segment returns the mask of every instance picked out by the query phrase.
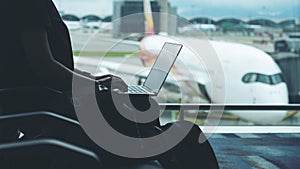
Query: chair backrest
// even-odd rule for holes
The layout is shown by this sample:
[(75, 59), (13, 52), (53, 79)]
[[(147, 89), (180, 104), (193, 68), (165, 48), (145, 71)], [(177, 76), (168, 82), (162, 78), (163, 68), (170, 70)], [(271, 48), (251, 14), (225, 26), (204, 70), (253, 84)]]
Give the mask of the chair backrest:
[(79, 122), (74, 120), (54, 113), (48, 112), (30, 112), (26, 113), (0, 116), (0, 130), (4, 128), (7, 130), (10, 129), (16, 129), (20, 130), (26, 134), (27, 138), (33, 137), (31, 138), (36, 138), (37, 134), (41, 138), (51, 138), (64, 141), (82, 147), (90, 149), (97, 149), (99, 148), (87, 135), (79, 124)]

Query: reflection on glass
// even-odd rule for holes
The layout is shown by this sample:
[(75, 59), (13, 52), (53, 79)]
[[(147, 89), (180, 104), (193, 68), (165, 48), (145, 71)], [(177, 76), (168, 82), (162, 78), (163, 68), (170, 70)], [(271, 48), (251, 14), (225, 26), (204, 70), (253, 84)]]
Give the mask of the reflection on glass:
[[(201, 1), (188, 0), (184, 1), (169, 0), (166, 6), (158, 1), (152, 1), (153, 23), (154, 34), (165, 37), (173, 37), (180, 39), (194, 39), (201, 46), (201, 40), (208, 39), (212, 44), (216, 43), (221, 50), (215, 51), (219, 56), (222, 64), (228, 76), (228, 82), (227, 87), (234, 90), (227, 93), (227, 100), (232, 99), (230, 103), (235, 104), (249, 104), (300, 103), (300, 35), (300, 1), (290, 0), (268, 1), (249, 1), (227, 0), (218, 2), (213, 0)], [(145, 37), (149, 36), (144, 29), (151, 24), (145, 18), (143, 11), (142, 1), (104, 1), (98, 0), (77, 2), (54, 0), (62, 14), (71, 14), (76, 16), (80, 19), (75, 26), (83, 26), (79, 29), (70, 29), (74, 55), (80, 56), (80, 61), (75, 63), (77, 68), (86, 70), (95, 74), (121, 72), (123, 79), (143, 79), (149, 72), (138, 74), (136, 72), (142, 72), (145, 67), (153, 64), (158, 52), (161, 48), (159, 41), (152, 41), (145, 43)], [(200, 96), (208, 103), (214, 103), (214, 96), (210, 85), (210, 81), (205, 78), (206, 73), (216, 73), (213, 66), (205, 68), (199, 64), (186, 52), (180, 61), (187, 66), (190, 70), (178, 65), (173, 73), (192, 72), (195, 78), (183, 77), (177, 84), (167, 80), (163, 88), (163, 93), (166, 97), (166, 102), (178, 103), (181, 98), (182, 89), (186, 89), (185, 95), (188, 101), (197, 100), (195, 97)], [(245, 124), (256, 124), (241, 118), (241, 116), (234, 116), (227, 111), (221, 124)], [(89, 27), (84, 26), (83, 17), (90, 14), (98, 16), (101, 20), (101, 24), (91, 22)], [(279, 69), (275, 73), (269, 64), (263, 64), (265, 60), (274, 62), (273, 66)], [(300, 117), (296, 114), (287, 113), (287, 117), (292, 116), (288, 120), (292, 121)], [(243, 46), (255, 47), (257, 52), (243, 50)], [(265, 114), (270, 113), (261, 111), (255, 119), (263, 119)], [(245, 63), (256, 57), (255, 64), (252, 60), (249, 68)], [(168, 17), (153, 12), (160, 12), (172, 15)], [(130, 16), (135, 15), (122, 21), (118, 19)], [(256, 66), (261, 64), (260, 71)], [(252, 112), (241, 112), (246, 115)], [(120, 62), (124, 70), (120, 70)], [(231, 52), (231, 55), (227, 54), (227, 50)], [(264, 54), (265, 59), (259, 57)], [(195, 85), (191, 85), (191, 81), (195, 82)], [(153, 82), (152, 86), (159, 85)], [(136, 80), (138, 84), (142, 80)], [(281, 122), (277, 124), (287, 124)], [(154, 79), (159, 78), (155, 75)], [(196, 103), (205, 103), (200, 101)]]

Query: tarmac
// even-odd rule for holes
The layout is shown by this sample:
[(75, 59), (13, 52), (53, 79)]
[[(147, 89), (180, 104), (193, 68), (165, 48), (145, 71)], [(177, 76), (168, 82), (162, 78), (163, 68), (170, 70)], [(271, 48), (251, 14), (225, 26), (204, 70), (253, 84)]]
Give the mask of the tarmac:
[(218, 162), (221, 169), (254, 169), (252, 168), (261, 169), (295, 169), (300, 168), (300, 134), (295, 133), (273, 134), (268, 133), (264, 134), (254, 134), (246, 133), (242, 134), (216, 134), (212, 135), (209, 140), (214, 150), (217, 157)]

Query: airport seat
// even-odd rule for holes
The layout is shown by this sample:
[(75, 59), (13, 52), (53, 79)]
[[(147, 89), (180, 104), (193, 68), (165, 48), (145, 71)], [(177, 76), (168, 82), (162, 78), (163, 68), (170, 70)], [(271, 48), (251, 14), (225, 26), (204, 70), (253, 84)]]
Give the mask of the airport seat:
[[(48, 112), (29, 112), (31, 113), (26, 113), (10, 115), (0, 116), (0, 126), (10, 126), (18, 129), (25, 133), (25, 139), (33, 140), (29, 138), (52, 139), (59, 140), (59, 142), (64, 142), (67, 144), (71, 144), (75, 146), (78, 146), (93, 152), (98, 155), (101, 160), (102, 149), (97, 145), (89, 138), (81, 127), (79, 122), (63, 116), (54, 113)], [(140, 164), (128, 165), (128, 169), (152, 169), (162, 169), (161, 165), (155, 161), (148, 161)], [(126, 167), (124, 166), (121, 168), (126, 169)], [(114, 169), (113, 167), (108, 169)]]
[(0, 128), (4, 126), (7, 128), (14, 128), (19, 130), (25, 134), (25, 139), (36, 138), (42, 138), (46, 139), (48, 138), (55, 139), (73, 144), (84, 148), (91, 149), (95, 149), (99, 148), (87, 135), (80, 125), (78, 121), (68, 118), (58, 114), (44, 111), (45, 112), (33, 112), (17, 114), (0, 116)]
[(38, 140), (22, 141), (3, 144), (0, 144), (0, 168), (11, 169), (20, 169), (27, 168), (36, 169), (40, 168), (47, 169), (69, 169), (67, 168), (78, 169), (86, 168), (93, 169), (101, 169), (101, 164), (99, 159), (97, 155), (91, 151), (73, 145), (68, 143), (52, 139), (36, 139)]

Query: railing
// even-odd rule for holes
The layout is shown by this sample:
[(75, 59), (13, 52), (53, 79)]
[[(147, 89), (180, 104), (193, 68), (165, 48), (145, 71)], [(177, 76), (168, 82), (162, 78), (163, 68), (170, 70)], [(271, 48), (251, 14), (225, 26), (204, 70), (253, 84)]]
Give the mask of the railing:
[[(207, 111), (211, 110), (215, 111), (250, 111), (264, 111), (264, 113), (272, 113), (273, 110), (280, 111), (293, 111), (297, 112), (300, 111), (300, 104), (276, 105), (252, 105), (230, 104), (179, 104), (161, 103), (159, 105), (161, 110), (172, 110), (179, 111), (179, 116), (177, 120), (184, 120), (185, 118), (186, 111), (193, 110)], [(294, 126), (284, 125), (277, 126), (275, 125), (263, 125), (241, 126), (234, 126), (236, 125), (228, 126), (204, 126), (208, 131), (213, 129), (215, 133), (300, 133), (300, 123)], [(244, 113), (250, 113), (246, 112)]]
[(216, 109), (217, 110), (300, 110), (300, 104), (279, 105), (250, 105), (230, 104), (225, 104), (227, 105), (221, 104), (172, 104), (166, 103), (168, 104), (161, 103), (160, 105), (159, 103), (160, 109), (169, 110), (209, 110), (212, 108)]

